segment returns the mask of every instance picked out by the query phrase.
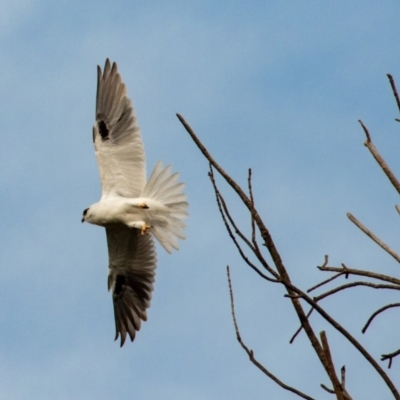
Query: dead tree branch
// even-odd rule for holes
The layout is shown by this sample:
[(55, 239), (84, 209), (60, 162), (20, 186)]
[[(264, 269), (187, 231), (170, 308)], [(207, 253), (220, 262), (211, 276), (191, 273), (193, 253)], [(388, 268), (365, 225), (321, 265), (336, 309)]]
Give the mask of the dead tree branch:
[(365, 133), (367, 139), (364, 144), (368, 149), (381, 168), (388, 178), (393, 186), (397, 191), (400, 195), (400, 183), (395, 176), (389, 167), (372, 142), (370, 134), (368, 130), (361, 120), (359, 120), (359, 124), (360, 123)]
[(371, 324), (375, 317), (388, 309), (396, 307), (400, 307), (400, 303), (392, 303), (394, 304), (389, 304), (382, 307), (376, 311), (372, 314), (363, 328), (362, 331), (363, 335), (365, 333), (369, 326)]
[(376, 284), (368, 282), (357, 281), (340, 286), (326, 292), (318, 296), (314, 297), (314, 301), (319, 301), (340, 291), (358, 286), (363, 286), (372, 288), (377, 289), (385, 289), (400, 290), (400, 287), (395, 285)]
[(389, 359), (389, 361), (388, 368), (390, 369), (391, 367), (393, 358), (399, 355), (400, 353), (400, 349), (396, 351), (391, 353), (385, 354), (384, 353), (381, 357), (381, 361), (385, 361), (385, 360)]
[(394, 80), (391, 74), (387, 74), (387, 76), (389, 80), (392, 90), (394, 96), (396, 101), (397, 106), (400, 112), (400, 101), (399, 97)]
[[(237, 194), (247, 208), (258, 229), (266, 247), (273, 261), (281, 283), (285, 286), (291, 299), (294, 308), (302, 326), (321, 362), (328, 374), (329, 365), (327, 365), (325, 353), (311, 326), (299, 299), (303, 299), (309, 304), (326, 320), (336, 329), (344, 335), (364, 356), (375, 369), (386, 383), (396, 399), (400, 399), (400, 395), (388, 376), (374, 359), (354, 337), (336, 321), (321, 307), (305, 293), (292, 284), (286, 269), (283, 263), (280, 255), (269, 232), (254, 206), (254, 202), (246, 195), (240, 187), (213, 158), (183, 117), (177, 114), (179, 119), (193, 140), (213, 168), (214, 167)], [(265, 260), (259, 253), (258, 257)], [(293, 296), (298, 295), (299, 297)]]
[(325, 355), (327, 364), (329, 367), (329, 374), (331, 381), (333, 384), (333, 390), (336, 395), (338, 400), (346, 400), (343, 388), (336, 374), (331, 354), (330, 350), (329, 345), (325, 331), (321, 331), (320, 335), (322, 346), (324, 350)]
[[(249, 197), (245, 194), (241, 188), (225, 171), (213, 158), (194, 132), (181, 115), (177, 114), (177, 116), (199, 149), (212, 166), (216, 169), (225, 180), (237, 194), (249, 211), (251, 216), (259, 230), (260, 234), (269, 253), (273, 261), (282, 282), (286, 286), (289, 295), (296, 294), (291, 291), (292, 284), (288, 273), (282, 261), (281, 257), (269, 232), (258, 213)], [(310, 341), (322, 364), (326, 371), (328, 367), (325, 363), (323, 350), (311, 326), (303, 309), (299, 299), (293, 298), (291, 300), (298, 317)]]
[(314, 400), (313, 398), (288, 385), (283, 382), (273, 374), (263, 365), (255, 358), (253, 350), (249, 349), (242, 339), (240, 333), (236, 317), (235, 309), (234, 304), (234, 298), (231, 279), (229, 265), (227, 268), (227, 275), (230, 297), (231, 311), (237, 340), (241, 346), (245, 351), (248, 355), (251, 362), (261, 371), (276, 383), (284, 389), (296, 394), (298, 396), (308, 400)]
[(389, 369), (392, 365), (393, 358), (398, 356), (400, 353), (400, 349), (393, 352), (394, 353), (382, 354), (381, 361), (389, 360), (389, 364), (388, 367)]
[[(278, 275), (268, 264), (262, 257), (260, 253), (259, 254), (259, 249), (252, 244), (241, 231), (236, 224), (230, 214), (225, 201), (223, 197), (217, 187), (214, 176), (212, 167), (210, 164), (210, 169), (209, 176), (213, 186), (216, 197), (216, 201), (222, 218), (228, 233), (231, 239), (235, 245), (239, 253), (244, 261), (263, 278), (269, 281), (273, 282), (277, 282), (280, 280)], [(255, 264), (251, 262), (245, 254), (232, 231), (231, 226), (239, 237), (253, 252), (259, 260), (263, 259), (262, 265), (274, 278), (268, 276), (261, 272), (261, 271)]]
[(330, 272), (336, 272), (342, 275), (350, 275), (361, 276), (369, 278), (383, 281), (391, 283), (400, 286), (400, 280), (391, 276), (386, 275), (377, 273), (371, 271), (349, 268), (342, 263), (342, 267), (331, 267), (325, 266), (318, 267), (321, 271)]
[[(400, 263), (400, 256), (395, 252), (371, 231), (367, 228), (350, 213), (347, 213), (347, 216), (350, 220), (352, 222), (361, 230), (368, 236), (377, 244), (384, 250), (393, 257), (396, 261)], [(399, 188), (400, 190), (400, 185)]]

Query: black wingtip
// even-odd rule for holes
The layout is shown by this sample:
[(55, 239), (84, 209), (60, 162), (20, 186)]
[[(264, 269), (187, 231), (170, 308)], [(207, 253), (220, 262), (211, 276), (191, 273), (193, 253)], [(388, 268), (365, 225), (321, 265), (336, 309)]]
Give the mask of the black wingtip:
[[(121, 348), (122, 348), (125, 342), (125, 339), (121, 333), (120, 349)], [(116, 331), (116, 335), (115, 336), (114, 341), (118, 341), (117, 340), (119, 337), (120, 336), (118, 331)]]

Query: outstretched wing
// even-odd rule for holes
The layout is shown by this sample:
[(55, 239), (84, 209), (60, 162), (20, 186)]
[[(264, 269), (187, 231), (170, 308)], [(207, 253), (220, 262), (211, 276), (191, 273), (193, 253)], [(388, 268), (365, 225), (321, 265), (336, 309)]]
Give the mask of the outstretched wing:
[(106, 196), (115, 194), (126, 197), (138, 197), (143, 189), (146, 177), (145, 164), (145, 156), (139, 128), (131, 101), (127, 96), (126, 88), (119, 73), (115, 61), (111, 66), (109, 58), (105, 62), (104, 72), (98, 65), (98, 76), (96, 106), (96, 120), (93, 130), (93, 140), (101, 177), (102, 195)]
[(117, 225), (106, 228), (109, 256), (109, 265), (108, 290), (112, 290), (112, 295), (114, 308), (116, 331), (115, 341), (121, 334), (121, 346), (122, 348), (128, 333), (132, 342), (136, 333), (141, 328), (141, 320), (147, 321), (147, 309), (150, 305), (154, 282), (155, 278), (156, 256), (153, 239), (151, 235), (142, 235), (138, 229), (133, 229), (129, 228), (124, 225)]

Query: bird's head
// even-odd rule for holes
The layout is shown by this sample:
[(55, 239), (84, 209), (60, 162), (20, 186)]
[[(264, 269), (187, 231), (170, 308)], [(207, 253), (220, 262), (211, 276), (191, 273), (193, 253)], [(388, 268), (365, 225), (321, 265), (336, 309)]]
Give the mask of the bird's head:
[(87, 219), (88, 213), (90, 208), (86, 208), (83, 212), (81, 221), (82, 223), (86, 221), (87, 221)]

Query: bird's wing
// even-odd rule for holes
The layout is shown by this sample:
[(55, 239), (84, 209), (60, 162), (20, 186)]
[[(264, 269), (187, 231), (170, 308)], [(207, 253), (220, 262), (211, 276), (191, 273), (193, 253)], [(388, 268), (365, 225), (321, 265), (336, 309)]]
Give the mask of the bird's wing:
[(116, 332), (115, 341), (121, 334), (121, 348), (123, 345), (128, 333), (132, 342), (136, 333), (140, 328), (141, 324), (141, 320), (145, 321), (148, 317), (146, 311), (150, 304), (155, 276), (156, 260), (156, 256), (153, 239), (151, 235), (142, 235), (138, 229), (131, 229), (124, 225), (114, 225), (106, 228), (109, 256), (109, 264), (108, 289), (112, 291), (115, 318)]
[(93, 130), (93, 140), (100, 173), (103, 197), (115, 194), (125, 197), (138, 197), (143, 189), (146, 177), (145, 164), (145, 154), (137, 121), (131, 101), (127, 96), (126, 88), (119, 73), (115, 61), (112, 65), (108, 58), (105, 63), (104, 72), (98, 65), (98, 76), (96, 106), (96, 120)]

